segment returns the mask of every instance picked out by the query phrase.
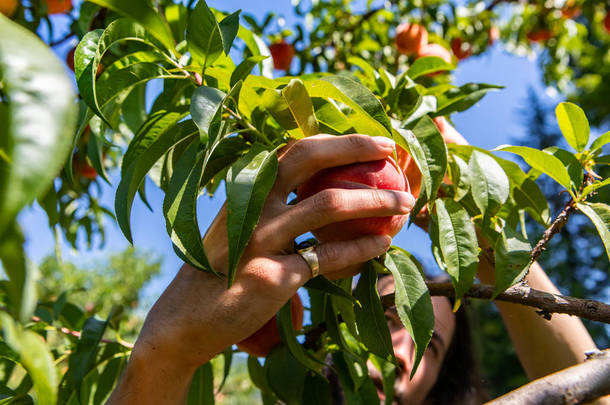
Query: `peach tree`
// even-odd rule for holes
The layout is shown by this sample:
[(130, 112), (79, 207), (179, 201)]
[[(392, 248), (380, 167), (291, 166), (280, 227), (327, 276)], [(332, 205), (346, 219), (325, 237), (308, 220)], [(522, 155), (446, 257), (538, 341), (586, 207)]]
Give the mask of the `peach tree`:
[[(609, 132), (591, 141), (588, 119), (576, 103), (559, 103), (556, 112), (558, 124), (570, 149), (502, 145), (491, 151), (472, 146), (446, 144), (433, 119), (463, 112), (500, 86), (476, 82), (458, 86), (451, 83), (457, 59), (397, 55), (390, 30), (399, 22), (396, 16), (417, 12), (393, 3), (344, 20), (327, 20), (325, 16), (347, 12), (340, 1), (318, 2), (308, 13), (316, 24), (307, 40), (305, 27), (296, 30), (305, 47), (298, 49), (299, 74), (277, 76), (261, 26), (254, 19), (209, 8), (204, 0), (185, 5), (168, 2), (152, 5), (145, 1), (96, 0), (83, 3), (72, 33), (79, 37), (73, 60), (78, 100), (61, 64), (38, 38), (26, 29), (38, 25), (26, 10), (37, 10), (37, 2), (19, 6), (13, 21), (0, 15), (0, 259), (7, 278), (2, 285), (0, 360), (4, 370), (0, 394), (6, 403), (103, 403), (115, 384), (131, 348), (118, 334), (114, 310), (104, 319), (89, 316), (59, 293), (57, 300), (37, 301), (35, 285), (38, 271), (23, 252), (24, 239), (16, 215), (36, 199), (48, 214), (49, 224), (76, 246), (76, 233), (83, 228), (88, 236), (103, 231), (101, 215), (113, 218), (132, 244), (131, 210), (136, 197), (146, 202), (146, 177), (164, 193), (162, 212), (176, 255), (196, 268), (225, 278), (229, 289), (236, 275), (236, 269), (276, 175), (278, 150), (290, 141), (325, 132), (338, 136), (355, 133), (392, 138), (397, 143), (397, 159), (405, 150), (419, 179), (419, 192), (410, 223), (422, 212), (427, 218), (434, 257), (451, 280), (450, 291), (425, 281), (422, 267), (410, 253), (398, 247), (366, 264), (352, 292), (352, 278), (334, 282), (319, 276), (305, 285), (310, 322), (295, 332), (289, 302), (276, 316), (281, 342), (262, 361), (252, 356), (248, 359), (249, 375), (267, 403), (328, 403), (331, 389), (321, 370), (330, 355), (347, 397), (379, 404), (375, 386), (365, 370), (368, 359), (381, 371), (386, 398), (392, 398), (396, 362), (383, 308), (393, 304), (416, 345), (414, 372), (431, 338), (434, 324), (431, 294), (455, 296), (457, 305), (466, 297), (510, 300), (530, 265), (576, 210), (590, 218), (610, 254), (610, 205), (587, 200), (610, 181), (596, 174), (596, 165), (610, 164), (603, 148), (610, 140)], [(226, 190), (229, 267), (227, 275), (218, 275), (208, 262), (196, 213), (200, 195), (213, 195), (221, 185)], [(524, 301), (548, 313), (563, 312), (609, 323), (610, 312), (603, 303), (562, 298), (573, 304), (561, 309)], [(191, 385), (188, 403), (213, 402), (215, 389), (211, 364), (199, 368)], [(113, 211), (100, 206), (90, 189), (116, 165), (120, 173)], [(546, 175), (560, 185), (570, 198), (561, 212), (552, 213), (535, 180)], [(444, 33), (456, 32), (462, 20), (444, 20), (442, 2), (423, 13), (423, 23), (444, 25), (432, 40), (444, 44)], [(475, 284), (477, 263), (483, 258), (495, 263), (495, 286)], [(397, 293), (381, 298), (375, 288), (378, 273), (393, 273)], [(523, 222), (527, 215), (548, 229), (543, 235), (527, 235)], [(222, 354), (225, 380), (235, 351), (230, 348)], [(162, 91), (153, 93), (147, 84), (154, 79), (162, 83)], [(378, 32), (373, 17), (392, 19)], [(77, 209), (82, 198), (91, 209), (81, 214)], [(331, 24), (344, 34), (339, 38), (327, 30)], [(368, 29), (377, 36), (368, 43), (363, 37)], [(478, 234), (488, 241), (489, 247), (480, 249)], [(509, 154), (528, 163), (525, 171)], [(358, 39), (353, 46), (343, 42), (349, 35)], [(501, 35), (511, 37), (510, 24)], [(83, 170), (85, 163), (99, 176)], [(486, 42), (486, 30), (476, 40)]]

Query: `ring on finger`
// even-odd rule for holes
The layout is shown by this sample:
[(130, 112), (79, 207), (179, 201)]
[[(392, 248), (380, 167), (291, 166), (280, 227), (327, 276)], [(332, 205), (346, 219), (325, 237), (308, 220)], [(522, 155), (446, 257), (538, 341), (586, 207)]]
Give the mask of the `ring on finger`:
[(314, 238), (313, 242), (311, 239), (300, 243), (295, 247), (295, 251), (304, 259), (311, 271), (312, 279), (318, 276), (320, 272), (319, 259), (317, 253), (315, 252), (315, 248), (317, 244)]

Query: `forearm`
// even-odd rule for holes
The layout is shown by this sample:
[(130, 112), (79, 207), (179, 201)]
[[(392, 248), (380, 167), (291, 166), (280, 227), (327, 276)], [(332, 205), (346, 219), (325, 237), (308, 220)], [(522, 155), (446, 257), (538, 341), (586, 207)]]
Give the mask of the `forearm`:
[(153, 355), (140, 355), (136, 349), (132, 355), (114, 391), (108, 400), (107, 405), (117, 405), (128, 404), (132, 405), (145, 404), (184, 404), (186, 399), (194, 370), (190, 368), (179, 366), (177, 362), (163, 360)]
[[(523, 367), (530, 379), (535, 379), (584, 361), (584, 352), (596, 348), (590, 335), (579, 318), (563, 314), (553, 314), (551, 320), (546, 320), (536, 313), (536, 309), (522, 305), (502, 302), (495, 302), (505, 324)], [(530, 287), (539, 290), (555, 293), (560, 293), (539, 264), (535, 262), (531, 267), (529, 273), (525, 279)], [(494, 270), (489, 260), (483, 259), (480, 264), (479, 275), (482, 282), (486, 284), (494, 284)]]

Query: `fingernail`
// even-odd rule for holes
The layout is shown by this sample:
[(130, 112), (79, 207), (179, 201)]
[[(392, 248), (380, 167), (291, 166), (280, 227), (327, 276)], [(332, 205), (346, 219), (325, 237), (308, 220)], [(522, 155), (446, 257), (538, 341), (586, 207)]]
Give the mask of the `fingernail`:
[(386, 137), (380, 136), (378, 136), (373, 137), (373, 138), (378, 145), (384, 148), (389, 149), (394, 149), (395, 147), (395, 142), (391, 139)]
[(413, 207), (415, 204), (415, 200), (412, 194), (408, 192), (397, 191), (395, 192), (397, 196), (402, 209), (406, 212), (410, 212)]

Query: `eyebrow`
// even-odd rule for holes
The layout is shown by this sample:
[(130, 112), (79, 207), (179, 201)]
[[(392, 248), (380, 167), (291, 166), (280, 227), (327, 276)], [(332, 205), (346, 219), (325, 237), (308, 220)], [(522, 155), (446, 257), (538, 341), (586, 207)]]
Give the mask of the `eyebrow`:
[(431, 340), (432, 339), (436, 339), (439, 343), (440, 344), (442, 349), (445, 349), (445, 343), (441, 335), (435, 330), (434, 330), (432, 334)]

